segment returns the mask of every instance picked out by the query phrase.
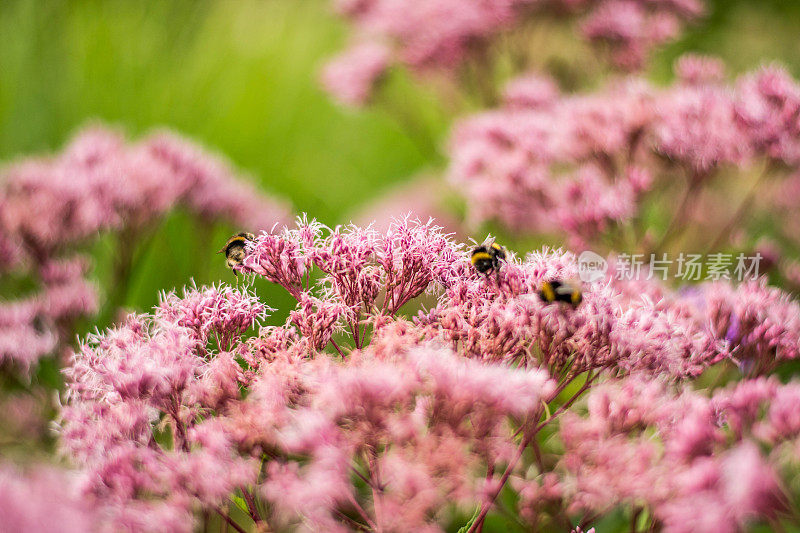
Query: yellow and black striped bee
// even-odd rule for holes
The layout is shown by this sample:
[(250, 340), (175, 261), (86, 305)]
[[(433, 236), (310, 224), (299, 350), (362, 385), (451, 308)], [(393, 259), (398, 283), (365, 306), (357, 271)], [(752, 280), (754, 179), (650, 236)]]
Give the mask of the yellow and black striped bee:
[(245, 256), (245, 245), (247, 241), (254, 241), (256, 236), (251, 233), (247, 232), (241, 232), (229, 238), (225, 245), (218, 253), (225, 253), (226, 259), (226, 265), (233, 270), (234, 274), (238, 277), (238, 274), (234, 267), (242, 264)]
[(583, 295), (581, 290), (577, 284), (567, 281), (553, 280), (542, 283), (538, 293), (540, 298), (546, 303), (563, 302), (576, 307), (582, 302)]
[(471, 263), (479, 273), (485, 274), (499, 270), (500, 262), (506, 260), (506, 251), (502, 246), (493, 241), (487, 241), (482, 244), (474, 248), (471, 255)]

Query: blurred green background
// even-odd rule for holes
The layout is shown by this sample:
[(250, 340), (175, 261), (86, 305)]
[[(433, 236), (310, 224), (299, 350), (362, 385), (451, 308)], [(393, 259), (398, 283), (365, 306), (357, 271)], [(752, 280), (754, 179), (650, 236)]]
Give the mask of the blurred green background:
[[(117, 125), (135, 137), (155, 127), (168, 126), (227, 156), (240, 169), (254, 178), (264, 190), (289, 200), (297, 210), (331, 224), (348, 221), (351, 215), (400, 182), (421, 171), (439, 168), (445, 163), (441, 153), (453, 118), (424, 87), (403, 76), (394, 77), (388, 90), (393, 100), (414, 108), (425, 128), (412, 135), (402, 127), (405, 121), (381, 106), (358, 112), (339, 108), (318, 88), (318, 70), (326, 58), (344, 47), (348, 28), (331, 11), (329, 0), (172, 1), (168, 2), (3, 0), (0, 4), (0, 161), (59, 149), (77, 128), (95, 119)], [(708, 17), (688, 31), (684, 39), (659, 53), (648, 76), (662, 83), (670, 80), (672, 60), (685, 50), (722, 55), (733, 74), (776, 59), (789, 67), (796, 77), (800, 71), (800, 2), (789, 0), (711, 0)], [(204, 246), (190, 217), (178, 212), (167, 220), (153, 244), (142, 255), (125, 299), (128, 306), (144, 310), (155, 303), (158, 291), (184, 285), (193, 277), (198, 284), (233, 278), (213, 251)], [(98, 260), (95, 274), (102, 287), (108, 268), (111, 243), (101, 242), (93, 251)], [(282, 308), (289, 302), (279, 292), (265, 286), (271, 305)], [(231, 228), (218, 228), (213, 241), (221, 245)]]

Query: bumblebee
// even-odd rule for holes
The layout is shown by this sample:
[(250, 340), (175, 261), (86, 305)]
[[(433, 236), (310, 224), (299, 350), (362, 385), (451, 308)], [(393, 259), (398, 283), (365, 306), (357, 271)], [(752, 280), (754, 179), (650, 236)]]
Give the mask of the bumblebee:
[(546, 303), (563, 302), (576, 307), (581, 303), (583, 298), (581, 289), (575, 284), (571, 282), (556, 280), (547, 281), (542, 284), (538, 293), (540, 298)]
[(492, 241), (491, 243), (487, 242), (474, 248), (471, 255), (471, 263), (479, 273), (486, 274), (499, 270), (500, 265), (500, 261), (505, 261), (506, 257), (506, 251), (502, 246)]
[(242, 264), (245, 256), (245, 248), (246, 242), (255, 240), (255, 236), (251, 233), (247, 232), (241, 232), (229, 238), (225, 245), (218, 253), (225, 253), (227, 266), (233, 270), (234, 274), (238, 277), (238, 274), (234, 267)]

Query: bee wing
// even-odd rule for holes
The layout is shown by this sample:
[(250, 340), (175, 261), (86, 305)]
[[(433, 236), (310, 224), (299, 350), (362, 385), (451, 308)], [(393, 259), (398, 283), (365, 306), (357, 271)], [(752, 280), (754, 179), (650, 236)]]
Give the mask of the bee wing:
[(579, 280), (571, 279), (567, 279), (565, 280), (561, 280), (561, 285), (555, 290), (559, 294), (570, 294), (573, 292), (582, 290), (582, 285)]
[(562, 284), (554, 289), (556, 294), (563, 295), (571, 294), (574, 290), (574, 289), (570, 284), (562, 283)]

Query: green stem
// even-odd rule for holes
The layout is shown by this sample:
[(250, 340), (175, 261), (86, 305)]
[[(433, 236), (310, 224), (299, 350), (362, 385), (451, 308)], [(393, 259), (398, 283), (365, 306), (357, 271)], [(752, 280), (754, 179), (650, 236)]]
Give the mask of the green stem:
[(673, 238), (681, 234), (686, 225), (690, 217), (688, 216), (695, 204), (701, 188), (706, 181), (704, 176), (695, 174), (690, 179), (690, 181), (681, 199), (678, 207), (669, 223), (665, 232), (660, 240), (651, 251), (651, 253), (662, 250)]
[(751, 208), (763, 183), (768, 175), (770, 167), (769, 164), (756, 180), (739, 206), (723, 228), (711, 242), (707, 249), (712, 250), (716, 249), (724, 240), (728, 238), (731, 232)]

